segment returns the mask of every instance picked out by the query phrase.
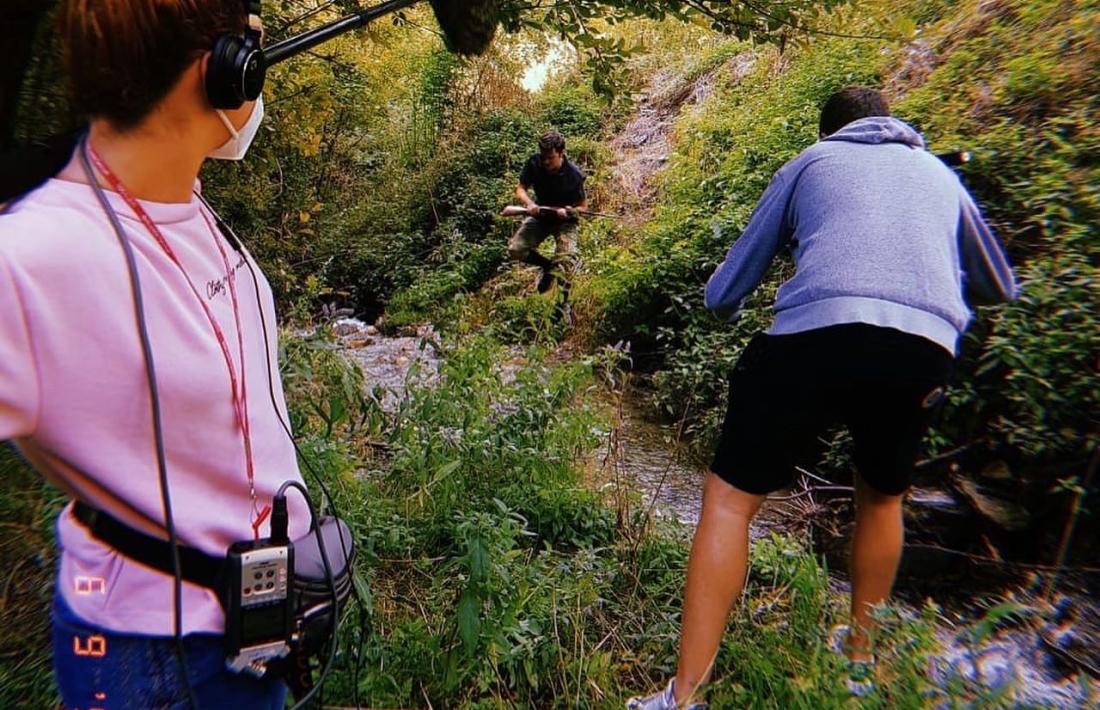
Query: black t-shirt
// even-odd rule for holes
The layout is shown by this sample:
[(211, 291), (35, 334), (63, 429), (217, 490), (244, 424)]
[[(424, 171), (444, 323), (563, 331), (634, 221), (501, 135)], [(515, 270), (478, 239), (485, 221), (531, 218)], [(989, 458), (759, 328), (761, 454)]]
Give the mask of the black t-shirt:
[(573, 163), (566, 158), (557, 173), (550, 173), (543, 167), (541, 156), (536, 154), (529, 159), (520, 174), (519, 181), (526, 188), (534, 187), (539, 206), (549, 207), (575, 207), (585, 200), (584, 182), (586, 178), (582, 171)]

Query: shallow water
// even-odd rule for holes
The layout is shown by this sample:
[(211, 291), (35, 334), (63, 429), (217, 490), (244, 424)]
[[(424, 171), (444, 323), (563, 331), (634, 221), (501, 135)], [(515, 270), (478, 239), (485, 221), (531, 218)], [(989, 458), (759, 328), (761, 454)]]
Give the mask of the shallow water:
[[(635, 405), (628, 403), (624, 405), (622, 429), (619, 434), (619, 470), (630, 480), (636, 481), (646, 505), (654, 505), (654, 512), (693, 527), (698, 522), (701, 509), (703, 484), (707, 471), (706, 466), (691, 459), (682, 445), (677, 445), (674, 429), (660, 426), (646, 420)], [(779, 502), (766, 501), (754, 519), (750, 533), (753, 540), (765, 537), (783, 524)]]
[[(995, 633), (979, 643), (971, 643), (972, 623), (982, 615), (976, 612), (959, 614), (957, 619), (943, 620), (935, 634), (941, 649), (929, 659), (929, 678), (941, 689), (962, 681), (966, 686), (1004, 691), (1005, 704), (1010, 707), (1079, 708), (1100, 708), (1100, 682), (1082, 674), (1068, 674), (1055, 656), (1048, 652), (1035, 629), (1022, 625)], [(618, 471), (620, 479), (637, 485), (645, 503), (653, 506), (654, 513), (693, 527), (699, 519), (705, 465), (690, 459), (676, 444), (675, 430), (648, 422), (636, 406), (629, 404), (624, 407), (622, 428), (619, 432)], [(405, 393), (410, 371), (418, 363), (419, 376), (429, 382), (438, 376), (440, 356), (432, 345), (436, 336), (430, 328), (421, 329), (415, 336), (385, 337), (363, 322), (344, 318), (334, 324), (346, 355), (364, 369), (366, 388), (383, 387), (382, 406), (392, 412)], [(753, 522), (752, 539), (758, 539), (776, 530), (788, 530), (802, 523), (795, 508), (781, 500), (769, 500)], [(956, 501), (933, 489), (916, 492), (922, 505), (951, 507)], [(1069, 641), (1075, 632), (1071, 624), (1043, 628), (1056, 642)], [(946, 695), (929, 697), (928, 707), (950, 707)], [(848, 584), (842, 577), (833, 577), (831, 585), (837, 592), (848, 592)], [(1093, 606), (1091, 599), (1080, 595), (1063, 603)], [(903, 613), (916, 615), (916, 609), (899, 602)]]
[[(946, 687), (952, 678), (962, 679), (971, 684), (992, 689), (1005, 689), (1007, 697), (1015, 706), (1065, 708), (1096, 708), (1100, 702), (1100, 683), (1081, 674), (1068, 674), (1045, 648), (1035, 632), (1029, 629), (1006, 630), (977, 645), (968, 642), (969, 631), (941, 629), (935, 635), (941, 646), (940, 652), (930, 659), (929, 676), (936, 685)], [(937, 705), (945, 708), (950, 706), (944, 697)]]
[(432, 343), (436, 341), (436, 333), (429, 327), (421, 327), (415, 336), (390, 337), (382, 335), (372, 326), (353, 318), (345, 318), (336, 321), (333, 325), (346, 356), (363, 370), (365, 384), (368, 392), (378, 386), (382, 391), (381, 402), (383, 410), (391, 413), (404, 396), (413, 366), (417, 365), (417, 376), (422, 381), (430, 382), (438, 376), (440, 357)]
[[(1083, 674), (1069, 673), (1046, 648), (1035, 629), (1024, 627), (1007, 629), (993, 634), (979, 643), (972, 643), (972, 623), (982, 615), (976, 611), (959, 614), (957, 620), (942, 622), (934, 635), (941, 647), (929, 660), (929, 677), (937, 687), (946, 688), (961, 681), (968, 687), (1004, 691), (1004, 699), (1008, 707), (1079, 708), (1100, 708), (1100, 682)], [(637, 409), (627, 406), (624, 412), (620, 443), (621, 454), (620, 471), (637, 482), (647, 503), (656, 502), (656, 511), (692, 526), (698, 523), (705, 466), (676, 455), (674, 431), (646, 421)], [(756, 540), (776, 530), (789, 530), (802, 522), (791, 518), (793, 512), (780, 500), (768, 499), (753, 522), (752, 538)], [(953, 498), (933, 489), (922, 489), (914, 493), (920, 504), (948, 509), (957, 503)], [(1066, 642), (1074, 632), (1072, 626), (1054, 627), (1047, 625), (1041, 630)], [(1082, 596), (1064, 598), (1066, 605), (1094, 605), (1092, 599)], [(951, 707), (945, 695), (929, 697), (929, 707)], [(834, 576), (832, 585), (835, 591), (847, 593), (850, 589), (846, 580)], [(916, 609), (897, 602), (906, 614), (917, 615)]]

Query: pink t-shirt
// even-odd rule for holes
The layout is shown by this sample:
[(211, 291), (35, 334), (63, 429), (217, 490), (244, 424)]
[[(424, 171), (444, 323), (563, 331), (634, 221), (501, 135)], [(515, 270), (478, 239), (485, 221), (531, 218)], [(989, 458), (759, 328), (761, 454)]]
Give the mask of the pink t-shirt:
[[(135, 528), (165, 539), (149, 392), (125, 256), (109, 221), (77, 164), (25, 197), (0, 219), (0, 440), (12, 439), (24, 456), (53, 483)], [(229, 371), (210, 322), (185, 278), (117, 193), (106, 193), (132, 244), (137, 262), (159, 389), (173, 517), (181, 543), (221, 557), (232, 542), (253, 539), (243, 440), (232, 400)], [(260, 309), (266, 320), (272, 357), (277, 357), (277, 329), (271, 288), (259, 272), (259, 304), (245, 258), (207, 224), (198, 198), (186, 203), (141, 203), (170, 244), (225, 335), (239, 379), (242, 367), (226, 266), (214, 240), (221, 240), (236, 277), (245, 352), (244, 364), (258, 506), (267, 505), (283, 480), (301, 481), (292, 445), (279, 423), (267, 389), (269, 365), (280, 415), (287, 417), (277, 365), (265, 361)], [(68, 604), (82, 619), (117, 632), (171, 636), (173, 578), (127, 559), (95, 540), (72, 515), (70, 503), (59, 516), (56, 531), (61, 552), (59, 588)], [(224, 632), (224, 613), (212, 592), (183, 583), (183, 632)], [(288, 492), (292, 539), (308, 532), (308, 512), (297, 491)]]

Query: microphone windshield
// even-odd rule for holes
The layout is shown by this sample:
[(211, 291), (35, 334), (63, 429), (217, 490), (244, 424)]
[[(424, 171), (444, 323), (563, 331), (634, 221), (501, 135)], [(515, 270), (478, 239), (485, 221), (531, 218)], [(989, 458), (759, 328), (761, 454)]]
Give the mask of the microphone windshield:
[(495, 34), (500, 17), (499, 0), (429, 0), (440, 26), (443, 31), (446, 44), (451, 51), (466, 55), (475, 55), (483, 53), (489, 45)]

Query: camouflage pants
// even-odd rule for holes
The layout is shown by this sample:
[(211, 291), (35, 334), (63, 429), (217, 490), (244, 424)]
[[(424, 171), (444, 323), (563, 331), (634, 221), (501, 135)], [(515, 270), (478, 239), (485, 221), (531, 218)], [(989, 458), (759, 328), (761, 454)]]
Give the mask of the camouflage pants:
[(511, 259), (518, 261), (528, 261), (530, 254), (538, 248), (548, 237), (553, 236), (555, 240), (555, 251), (553, 259), (566, 282), (571, 281), (579, 263), (577, 241), (579, 226), (578, 221), (567, 221), (556, 223), (547, 223), (531, 217), (526, 217), (508, 243), (508, 252)]

